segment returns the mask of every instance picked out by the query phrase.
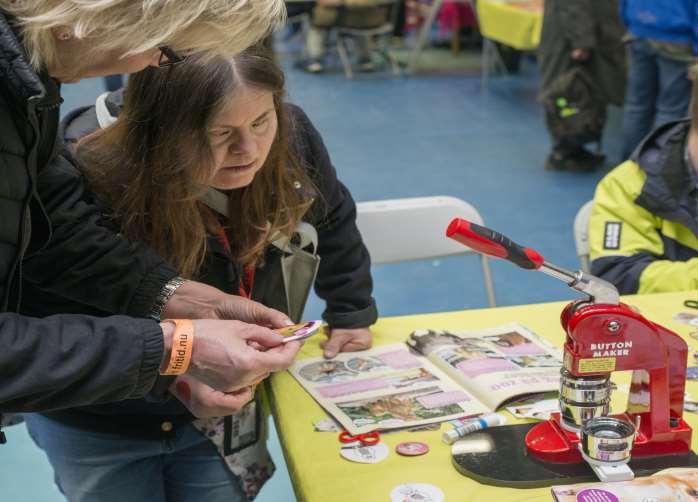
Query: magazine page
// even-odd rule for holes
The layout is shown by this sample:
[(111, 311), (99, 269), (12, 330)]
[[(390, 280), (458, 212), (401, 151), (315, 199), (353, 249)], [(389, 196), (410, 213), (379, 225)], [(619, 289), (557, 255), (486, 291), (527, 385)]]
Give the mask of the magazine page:
[(647, 477), (637, 478), (631, 481), (607, 483), (595, 482), (561, 486), (555, 486), (551, 488), (553, 499), (557, 502), (597, 502), (601, 501), (628, 502), (648, 501), (657, 502), (670, 502), (695, 500), (695, 495), (698, 491), (698, 469), (668, 469)]
[(425, 358), (414, 355), (404, 343), (375, 347), (358, 353), (342, 353), (330, 360), (321, 357), (297, 360), (289, 370), (305, 390), (350, 433), (357, 434), (372, 431), (416, 426), (484, 413), (488, 409), (469, 392), (461, 387)]
[(418, 330), (412, 333), (406, 343), (421, 353), (479, 399), (493, 411), (510, 399), (527, 394), (555, 391), (559, 390), (561, 359), (561, 351), (519, 324), (507, 324), (498, 327), (477, 331), (460, 331)]

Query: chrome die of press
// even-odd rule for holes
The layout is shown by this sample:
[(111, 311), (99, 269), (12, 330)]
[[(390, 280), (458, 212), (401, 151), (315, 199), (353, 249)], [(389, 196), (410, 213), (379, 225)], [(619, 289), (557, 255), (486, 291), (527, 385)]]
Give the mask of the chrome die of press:
[(583, 453), (591, 460), (606, 463), (621, 463), (629, 461), (636, 432), (635, 426), (628, 421), (612, 417), (599, 417), (587, 421), (581, 429), (580, 439)]

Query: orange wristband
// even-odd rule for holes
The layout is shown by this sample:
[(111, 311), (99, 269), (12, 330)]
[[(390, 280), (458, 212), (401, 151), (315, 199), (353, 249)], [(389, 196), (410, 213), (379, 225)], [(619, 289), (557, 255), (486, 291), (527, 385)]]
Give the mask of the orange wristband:
[(190, 363), (193, 350), (194, 328), (192, 320), (184, 319), (168, 319), (162, 322), (174, 322), (175, 328), (172, 338), (172, 345), (169, 362), (167, 368), (160, 373), (163, 375), (179, 375), (186, 372)]

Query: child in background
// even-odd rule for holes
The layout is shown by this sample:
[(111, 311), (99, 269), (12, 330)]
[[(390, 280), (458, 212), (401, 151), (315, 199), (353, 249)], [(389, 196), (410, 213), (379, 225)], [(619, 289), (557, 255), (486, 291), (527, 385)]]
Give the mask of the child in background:
[(597, 185), (589, 227), (589, 242), (592, 273), (614, 284), (622, 294), (671, 292), (698, 289), (698, 87), (696, 83), (698, 66), (691, 67), (693, 86), (690, 118), (664, 124), (651, 133), (637, 148), (631, 158), (614, 169)]

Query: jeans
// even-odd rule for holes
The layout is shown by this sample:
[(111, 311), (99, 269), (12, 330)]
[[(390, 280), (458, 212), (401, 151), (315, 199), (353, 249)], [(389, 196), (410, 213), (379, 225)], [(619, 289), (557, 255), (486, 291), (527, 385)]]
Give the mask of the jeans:
[(642, 139), (656, 127), (667, 122), (683, 118), (687, 115), (691, 94), (691, 82), (688, 77), (688, 62), (669, 58), (657, 53), (645, 40), (637, 39), (630, 44), (630, 69), (623, 116), (623, 159), (628, 158), (632, 152)]
[(215, 448), (204, 436), (191, 425), (181, 426), (172, 439), (160, 440), (135, 439), (108, 433), (88, 431), (68, 426), (38, 414), (24, 414), (26, 425), (33, 440), (47, 455), (54, 470), (56, 484), (70, 502), (241, 502), (245, 499), (236, 476), (230, 472)]

